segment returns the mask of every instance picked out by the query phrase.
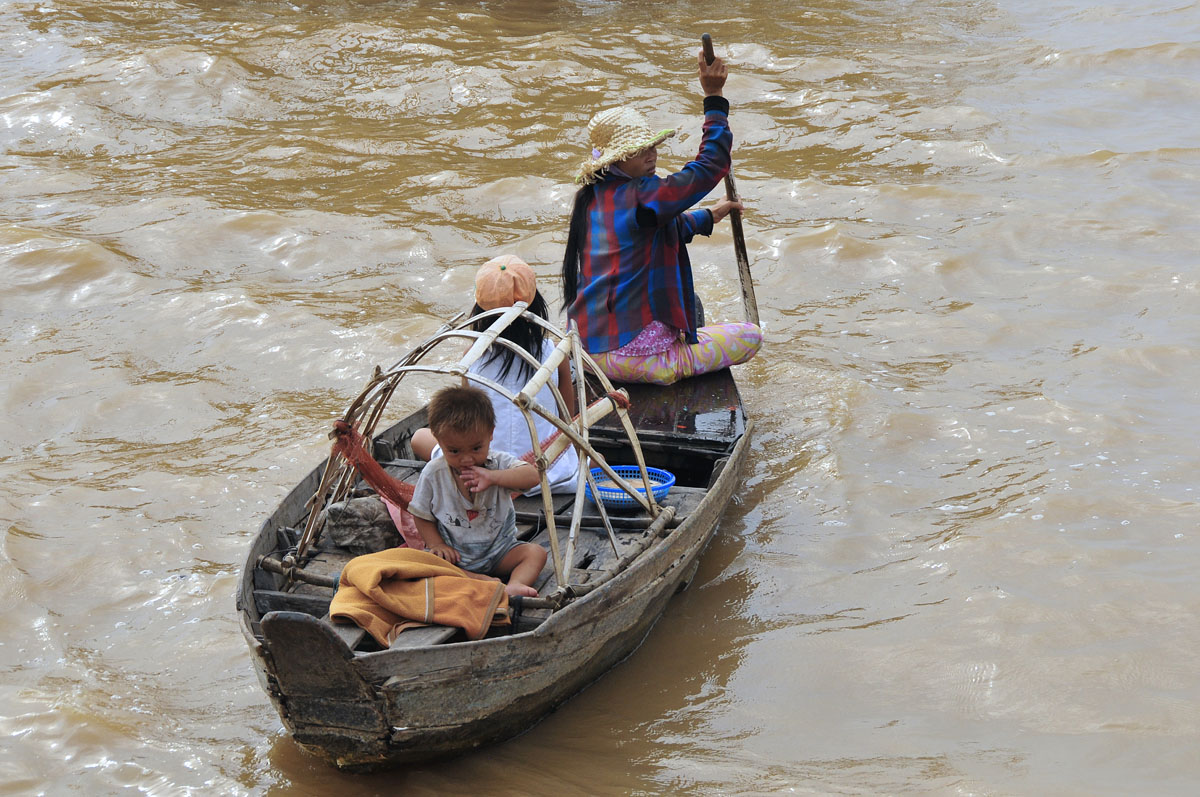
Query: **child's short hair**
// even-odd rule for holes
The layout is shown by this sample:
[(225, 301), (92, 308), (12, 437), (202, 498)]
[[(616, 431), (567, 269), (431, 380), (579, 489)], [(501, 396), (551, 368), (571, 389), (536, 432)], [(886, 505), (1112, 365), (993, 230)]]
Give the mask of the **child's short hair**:
[(442, 430), (464, 433), (472, 431), (481, 425), (494, 430), (496, 423), (495, 413), (490, 399), (483, 391), (476, 387), (466, 386), (453, 386), (438, 390), (433, 396), (428, 405), (428, 426), (435, 436)]

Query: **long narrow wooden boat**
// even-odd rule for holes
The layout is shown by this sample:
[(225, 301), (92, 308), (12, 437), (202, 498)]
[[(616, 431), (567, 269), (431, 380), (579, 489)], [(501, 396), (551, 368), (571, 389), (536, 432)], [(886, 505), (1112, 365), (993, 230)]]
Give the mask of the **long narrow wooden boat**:
[[(663, 612), (670, 597), (688, 584), (739, 481), (752, 435), (735, 382), (727, 370), (666, 387), (623, 386), (630, 408), (622, 407), (615, 387), (602, 377), (577, 380), (578, 406), (592, 408), (572, 423), (559, 422), (557, 411), (529, 401), (557, 366), (557, 358), (512, 399), (526, 410), (551, 420), (595, 465), (636, 464), (669, 470), (677, 484), (660, 504), (634, 478), (625, 484), (642, 504), (633, 512), (608, 511), (583, 497), (584, 467), (576, 494), (516, 498), (520, 538), (542, 544), (551, 553), (535, 598), (513, 600), (513, 625), (496, 629), (483, 639), (468, 642), (460, 629), (432, 626), (403, 631), (386, 650), (357, 627), (330, 622), (328, 612), (341, 569), (352, 556), (319, 534), (317, 515), (325, 505), (366, 491), (356, 472), (336, 453), (311, 472), (263, 523), (246, 558), (237, 599), (242, 628), (262, 684), (296, 743), (346, 769), (359, 770), (446, 757), (519, 734), (631, 653)], [(468, 320), (457, 319), (387, 372), (378, 371), (344, 417), (374, 443), (373, 456), (396, 478), (413, 483), (423, 463), (415, 460), (408, 439), (426, 421), (423, 409), (376, 434), (384, 407), (404, 376), (434, 373), (461, 379), (472, 362), (497, 341), (497, 334), (524, 306), (483, 314), (497, 318), (487, 333), (471, 333)], [(591, 361), (579, 348), (576, 337), (545, 325), (559, 345), (555, 355), (571, 358), (578, 375)], [(431, 355), (448, 340), (460, 356), (466, 339), (468, 354), (431, 365)], [(539, 441), (530, 441), (535, 454), (546, 455)]]

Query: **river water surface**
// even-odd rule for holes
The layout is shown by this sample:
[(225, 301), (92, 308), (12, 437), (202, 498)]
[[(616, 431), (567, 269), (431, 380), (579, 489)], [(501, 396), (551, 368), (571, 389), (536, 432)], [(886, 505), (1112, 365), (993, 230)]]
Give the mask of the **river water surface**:
[[(0, 5), (0, 297), (1, 408), (0, 794), (627, 794), (1194, 794), (1200, 779), (1200, 459), (1194, 437), (1200, 417), (1200, 214), (1200, 5), (1187, 2), (936, 2), (606, 2), (595, 0), (245, 2), (18, 0)], [(533, 264), (552, 298), (585, 122), (599, 108), (630, 102), (681, 134), (663, 147), (659, 164), (677, 169), (700, 140), (695, 44), (706, 29), (729, 60), (735, 164), (766, 341), (761, 357), (736, 370), (758, 430), (739, 502), (730, 508), (695, 580), (631, 658), (521, 738), (442, 765), (374, 776), (341, 775), (295, 747), (256, 681), (234, 611), (235, 583), (253, 533), (274, 504), (327, 453), (326, 430), (369, 375), (468, 303), (475, 266), (490, 255), (513, 251)], [(727, 225), (691, 248), (709, 318), (741, 317), (731, 240)]]

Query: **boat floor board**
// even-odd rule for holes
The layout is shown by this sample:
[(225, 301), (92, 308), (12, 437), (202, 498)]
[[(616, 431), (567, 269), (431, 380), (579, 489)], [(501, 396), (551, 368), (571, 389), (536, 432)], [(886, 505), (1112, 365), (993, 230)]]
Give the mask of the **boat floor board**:
[[(513, 498), (514, 507), (518, 513), (541, 513), (543, 509), (543, 500), (540, 495), (530, 496), (521, 495)], [(552, 494), (550, 501), (556, 515), (562, 512), (573, 503), (573, 494)]]
[(605, 532), (597, 531), (583, 530), (576, 542), (576, 551), (573, 582), (578, 583), (584, 583), (616, 562), (618, 554), (613, 551), (613, 547)]
[(710, 492), (707, 488), (678, 487), (673, 489), (662, 502), (662, 506), (671, 506), (675, 508), (675, 516), (671, 524), (672, 527), (680, 525), (684, 520), (692, 515)]
[[(541, 496), (522, 496), (513, 498), (514, 507), (518, 518), (517, 538), (522, 541), (529, 541), (545, 527), (543, 507), (543, 500)], [(553, 494), (551, 503), (554, 513), (558, 515), (566, 511), (573, 504), (573, 494)]]
[[(553, 590), (557, 585), (554, 575), (553, 563), (548, 555), (547, 561), (533, 586), (538, 589), (540, 595), (544, 595)], [(548, 530), (542, 528), (527, 541), (539, 545), (550, 551)]]

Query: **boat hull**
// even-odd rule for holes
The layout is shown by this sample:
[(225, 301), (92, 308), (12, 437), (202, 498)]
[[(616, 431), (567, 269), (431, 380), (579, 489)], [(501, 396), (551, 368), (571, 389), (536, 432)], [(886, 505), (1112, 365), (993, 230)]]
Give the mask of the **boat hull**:
[(355, 656), (318, 619), (292, 613), (272, 613), (263, 618), (263, 631), (272, 631), (276, 622), (287, 631), (266, 634), (262, 641), (252, 632), (248, 616), (243, 612), (244, 629), (260, 679), (297, 744), (345, 769), (362, 770), (426, 761), (455, 755), (520, 734), (630, 654), (641, 643), (675, 594), (691, 577), (739, 480), (752, 432), (748, 427), (722, 464), (704, 498), (686, 520), (611, 581), (558, 612), (533, 631), (472, 642), (389, 650)]

